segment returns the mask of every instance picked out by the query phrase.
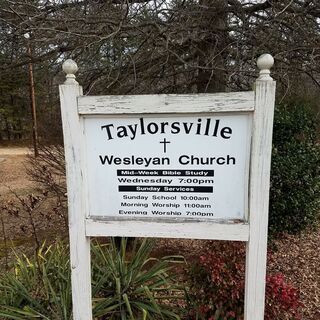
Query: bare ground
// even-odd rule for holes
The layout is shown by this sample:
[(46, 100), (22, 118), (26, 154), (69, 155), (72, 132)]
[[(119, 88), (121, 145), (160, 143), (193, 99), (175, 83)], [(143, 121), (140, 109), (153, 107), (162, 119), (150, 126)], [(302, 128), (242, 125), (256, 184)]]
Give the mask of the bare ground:
[(34, 188), (35, 184), (28, 179), (25, 168), (25, 164), (26, 156), (29, 152), (28, 148), (17, 147), (13, 148), (0, 148), (0, 194), (2, 197), (11, 193), (10, 189), (14, 191), (19, 194), (22, 194)]
[[(13, 256), (14, 252), (29, 252), (35, 248), (36, 242), (54, 238), (58, 235), (66, 235), (65, 220), (61, 217), (60, 212), (53, 213), (52, 208), (56, 207), (55, 199), (41, 195), (41, 190), (35, 182), (32, 182), (26, 172), (27, 160), (27, 155), (30, 153), (28, 148), (19, 147), (9, 148), (0, 147), (0, 246), (0, 266), (7, 263), (7, 258)], [(39, 195), (41, 199), (30, 214), (21, 208), (23, 207), (21, 200), (27, 200), (32, 195)], [(35, 225), (31, 225), (31, 219)]]
[[(302, 303), (305, 305), (302, 316), (302, 320), (320, 320), (320, 229), (316, 231), (306, 232), (299, 236), (285, 236), (281, 239), (275, 242), (275, 248), (273, 251), (273, 258), (268, 265), (268, 271), (273, 273), (282, 272), (285, 276), (294, 286), (300, 290)], [(25, 162), (27, 153), (29, 152), (27, 148), (0, 148), (0, 200), (2, 205), (8, 201), (16, 199), (10, 189), (19, 195), (23, 196), (35, 191), (37, 185), (30, 181), (25, 169)], [(2, 210), (0, 215), (5, 223), (5, 228), (6, 236), (15, 248), (20, 246), (22, 251), (31, 246), (25, 244), (34, 241), (32, 237), (32, 233), (25, 218)], [(191, 240), (183, 240), (163, 239), (158, 242), (158, 249), (166, 253), (186, 255), (199, 252), (204, 243), (203, 241)], [(39, 235), (42, 239), (56, 237), (56, 235), (61, 234), (61, 217), (58, 223), (56, 217), (49, 218), (46, 214), (48, 203), (44, 207), (39, 209), (36, 214), (36, 226), (39, 231)], [(3, 231), (0, 225), (0, 259), (1, 257), (1, 242), (3, 246)]]

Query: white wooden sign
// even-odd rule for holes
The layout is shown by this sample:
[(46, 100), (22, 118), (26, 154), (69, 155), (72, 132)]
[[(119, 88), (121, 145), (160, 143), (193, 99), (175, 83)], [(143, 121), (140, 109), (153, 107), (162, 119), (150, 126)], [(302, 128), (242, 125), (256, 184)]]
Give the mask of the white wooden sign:
[(160, 115), (156, 116), (115, 116), (85, 117), (84, 122), (84, 133), (88, 188), (88, 213), (91, 218), (106, 218), (159, 219), (195, 219), (204, 218), (211, 219), (244, 220), (247, 211), (248, 187), (248, 171), (251, 130), (251, 115), (245, 114), (190, 115)]
[(81, 88), (75, 80), (77, 65), (71, 60), (67, 60), (63, 66), (67, 79), (60, 87), (60, 93), (66, 157), (72, 278), (73, 312), (75, 320), (92, 320), (90, 261), (90, 236), (130, 236), (234, 240), (247, 242), (245, 320), (262, 320), (264, 316), (264, 303), (267, 239), (268, 203), (272, 128), (275, 91), (275, 83), (270, 76), (270, 69), (273, 64), (273, 57), (267, 54), (260, 57), (258, 61), (260, 75), (255, 84), (255, 91), (215, 94), (183, 95), (99, 96), (83, 96)]

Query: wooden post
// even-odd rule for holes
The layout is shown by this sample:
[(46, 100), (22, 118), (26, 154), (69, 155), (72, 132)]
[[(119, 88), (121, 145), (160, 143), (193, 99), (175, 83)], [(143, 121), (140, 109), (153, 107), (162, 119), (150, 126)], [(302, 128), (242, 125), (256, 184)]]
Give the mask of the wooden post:
[(245, 309), (245, 320), (264, 320), (265, 290), (267, 243), (268, 211), (269, 195), (272, 136), (273, 119), (275, 96), (275, 82), (270, 76), (270, 68), (273, 66), (274, 60), (272, 56), (268, 54), (260, 56), (257, 63), (260, 70), (260, 75), (255, 84), (255, 109), (253, 117), (253, 129), (251, 159), (249, 209), (249, 222), (250, 226), (249, 235), (249, 240), (247, 243), (246, 266)]
[(29, 58), (28, 68), (29, 70), (29, 83), (30, 101), (32, 120), (32, 135), (33, 139), (34, 155), (36, 158), (38, 155), (38, 133), (37, 124), (36, 109), (35, 92), (34, 77), (33, 73), (32, 52), (29, 36), (28, 34), (27, 41), (27, 50)]
[(67, 59), (63, 65), (63, 70), (66, 74), (66, 80), (64, 84), (59, 86), (60, 92), (61, 109), (63, 128), (66, 165), (68, 200), (69, 233), (70, 241), (70, 257), (72, 273), (72, 286), (73, 320), (92, 320), (92, 314), (91, 285), (90, 238), (85, 236), (85, 222), (86, 214), (85, 209), (84, 180), (84, 174), (82, 171), (83, 151), (81, 147), (81, 124), (77, 109), (77, 97), (82, 95), (82, 88), (75, 79), (75, 74), (78, 68), (74, 61)]

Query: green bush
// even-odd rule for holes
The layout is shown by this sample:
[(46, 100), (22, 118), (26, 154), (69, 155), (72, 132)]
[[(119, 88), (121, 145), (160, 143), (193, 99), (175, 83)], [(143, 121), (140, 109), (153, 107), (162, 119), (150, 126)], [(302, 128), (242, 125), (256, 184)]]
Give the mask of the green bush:
[[(155, 259), (149, 257), (154, 243), (146, 240), (139, 245), (135, 244), (135, 249), (128, 254), (126, 250), (126, 240), (122, 240), (120, 252), (114, 243), (106, 245), (92, 245), (92, 281), (93, 303), (93, 314), (95, 319), (125, 320), (180, 319), (176, 313), (177, 307), (161, 301), (176, 301), (182, 291), (175, 286), (171, 266), (172, 258)], [(0, 319), (18, 319), (72, 320), (71, 286), (69, 256), (69, 250), (67, 246), (58, 243), (46, 249), (42, 248), (34, 259), (29, 259), (25, 256), (15, 258), (16, 262), (12, 271), (0, 275)]]
[(270, 207), (269, 228), (271, 235), (281, 232), (295, 233), (303, 230), (308, 227), (314, 226), (319, 221), (320, 201), (320, 148), (317, 142), (317, 123), (313, 114), (305, 105), (292, 105), (290, 106), (277, 106), (275, 111), (271, 176)]

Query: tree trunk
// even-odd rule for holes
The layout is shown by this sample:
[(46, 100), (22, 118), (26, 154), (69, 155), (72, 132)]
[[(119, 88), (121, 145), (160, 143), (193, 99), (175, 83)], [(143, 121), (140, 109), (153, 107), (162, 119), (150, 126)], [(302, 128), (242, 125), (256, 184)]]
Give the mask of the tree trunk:
[(7, 118), (5, 118), (5, 130), (7, 135), (7, 139), (10, 140), (11, 140), (11, 131), (9, 122)]
[(208, 92), (220, 92), (225, 91), (226, 82), (225, 65), (225, 61), (223, 53), (227, 43), (226, 39), (227, 39), (226, 25), (227, 21), (227, 4), (225, 0), (212, 1), (208, 0), (200, 0), (199, 4), (202, 11), (200, 25), (202, 28), (198, 31), (208, 30), (198, 47), (198, 60), (199, 66), (197, 80), (197, 88), (199, 93)]

